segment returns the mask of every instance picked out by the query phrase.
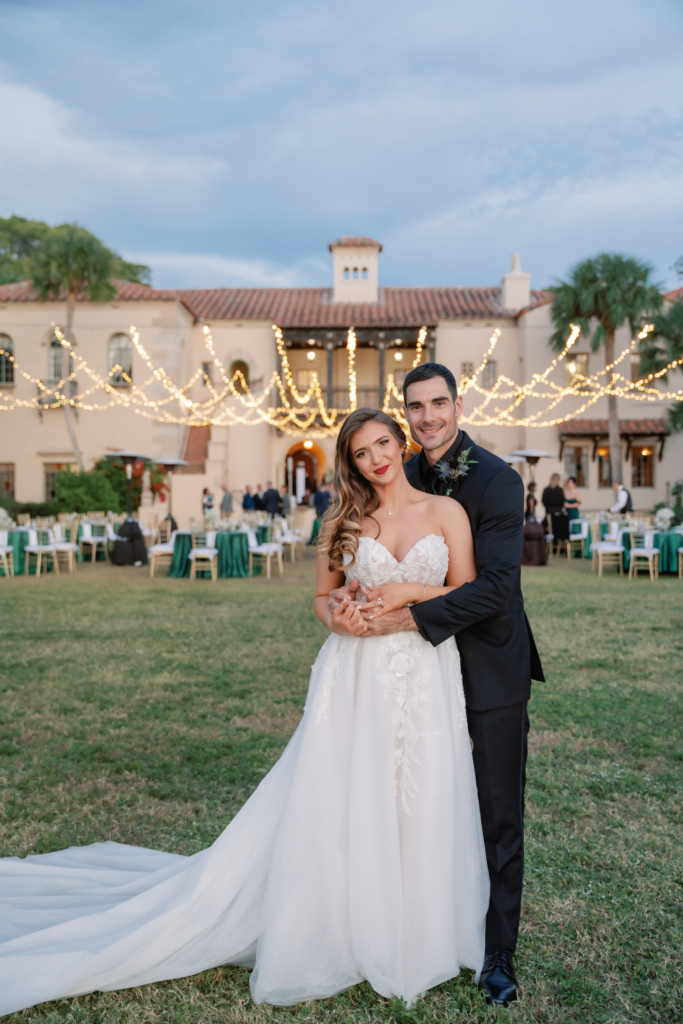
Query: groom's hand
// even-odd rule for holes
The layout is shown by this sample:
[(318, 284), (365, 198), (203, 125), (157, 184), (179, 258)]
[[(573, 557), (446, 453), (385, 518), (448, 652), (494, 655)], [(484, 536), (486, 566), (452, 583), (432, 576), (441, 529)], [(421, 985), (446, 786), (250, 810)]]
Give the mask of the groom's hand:
[(378, 635), (386, 635), (398, 632), (413, 631), (417, 631), (417, 626), (409, 608), (405, 607), (392, 611), (388, 612), (380, 618), (366, 619), (367, 629), (365, 636)]

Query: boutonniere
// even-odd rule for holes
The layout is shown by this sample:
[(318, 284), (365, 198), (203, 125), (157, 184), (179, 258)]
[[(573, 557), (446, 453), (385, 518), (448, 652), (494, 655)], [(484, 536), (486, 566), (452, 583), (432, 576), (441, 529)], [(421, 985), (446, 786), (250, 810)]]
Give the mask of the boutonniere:
[(448, 488), (445, 492), (445, 496), (450, 496), (456, 482), (468, 475), (471, 465), (477, 464), (477, 460), (470, 459), (469, 456), (471, 451), (471, 447), (460, 453), (458, 457), (454, 458), (449, 461), (441, 460), (435, 464), (435, 468), (439, 479), (448, 484)]

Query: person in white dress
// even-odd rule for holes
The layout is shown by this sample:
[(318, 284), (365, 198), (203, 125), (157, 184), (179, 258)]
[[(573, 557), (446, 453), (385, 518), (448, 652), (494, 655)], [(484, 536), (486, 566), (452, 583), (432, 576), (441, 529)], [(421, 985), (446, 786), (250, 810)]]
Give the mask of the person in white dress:
[[(108, 842), (42, 855), (0, 860), (0, 1016), (51, 999), (135, 986), (190, 975), (225, 963), (252, 966), (251, 987), (254, 1001), (282, 1005), (330, 997), (366, 979), (384, 998), (401, 997), (410, 1005), (431, 988), (457, 975), (461, 967), (481, 971), (489, 887), (457, 648), (453, 637), (435, 648), (415, 631), (367, 637), (368, 622), (385, 607), (427, 600), (475, 577), (469, 520), (456, 501), (419, 492), (408, 484), (401, 465), (406, 440), (396, 421), (375, 410), (358, 410), (347, 418), (338, 438), (334, 496), (321, 532), (315, 609), (331, 632), (313, 665), (304, 716), (279, 761), (211, 847), (190, 857)], [(331, 608), (328, 597), (348, 576), (360, 580), (363, 598)]]

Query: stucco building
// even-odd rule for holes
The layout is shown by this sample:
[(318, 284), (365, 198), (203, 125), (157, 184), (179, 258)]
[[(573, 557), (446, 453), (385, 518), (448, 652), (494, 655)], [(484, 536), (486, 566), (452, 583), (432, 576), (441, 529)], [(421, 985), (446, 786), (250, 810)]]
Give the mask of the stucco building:
[[(547, 342), (552, 331), (548, 293), (532, 290), (517, 256), (498, 287), (382, 287), (379, 282), (380, 243), (364, 238), (343, 238), (332, 244), (332, 288), (310, 288), (162, 290), (121, 282), (115, 301), (103, 303), (78, 302), (74, 321), (75, 353), (123, 396), (131, 389), (120, 373), (109, 377), (112, 366), (122, 366), (137, 384), (152, 379), (151, 393), (161, 399), (165, 394), (130, 341), (129, 329), (134, 325), (151, 362), (181, 386), (203, 365), (209, 377), (216, 373), (205, 345), (204, 325), (209, 325), (218, 357), (231, 373), (240, 368), (257, 395), (280, 367), (272, 325), (281, 327), (295, 385), (305, 391), (315, 370), (328, 406), (346, 406), (348, 390), (347, 331), (353, 325), (357, 336), (356, 370), (359, 405), (379, 405), (390, 371), (399, 383), (411, 365), (420, 328), (427, 327), (426, 356), (448, 365), (458, 378), (480, 364), (495, 328), (501, 335), (480, 383), (490, 388), (500, 374), (521, 385), (546, 370), (554, 356)], [(85, 403), (106, 407), (97, 411), (79, 410), (75, 429), (87, 469), (108, 451), (128, 447), (152, 457), (184, 456), (192, 465), (174, 481), (174, 509), (182, 521), (198, 513), (203, 486), (219, 494), (221, 483), (240, 493), (247, 484), (284, 483), (288, 455), (303, 463), (309, 479), (320, 481), (333, 462), (334, 439), (296, 440), (268, 425), (188, 428), (179, 423), (160, 423), (133, 408), (114, 404), (81, 373), (76, 386)], [(554, 456), (540, 462), (535, 475), (542, 488), (553, 471), (578, 476), (585, 508), (605, 508), (612, 504), (606, 447), (606, 398), (580, 413), (581, 400), (572, 397), (543, 420), (571, 411), (577, 415), (569, 424), (542, 426), (464, 425), (474, 440), (500, 455), (525, 447), (542, 448)], [(0, 356), (0, 402), (35, 399), (38, 379), (47, 383), (59, 379), (61, 350), (51, 325), (65, 323), (65, 303), (36, 301), (27, 282), (0, 287), (0, 346), (13, 353), (21, 372)], [(76, 462), (62, 410), (17, 407), (0, 416), (0, 489), (22, 501), (41, 501), (50, 496), (55, 469)], [(620, 400), (625, 479), (637, 508), (650, 509), (683, 474), (683, 436), (668, 436), (667, 403)], [(575, 372), (594, 373), (603, 367), (603, 358), (580, 339), (570, 357), (553, 369), (548, 379), (561, 383)], [(527, 418), (549, 403), (527, 398), (515, 414)], [(188, 394), (198, 400), (209, 394), (201, 374)], [(636, 356), (626, 358), (624, 376), (639, 375)], [(469, 415), (482, 398), (471, 391), (466, 397), (465, 412)], [(617, 337), (617, 352), (629, 345), (629, 334), (623, 329)], [(166, 406), (179, 419), (183, 411), (175, 400)], [(683, 375), (675, 373), (669, 382), (683, 387)]]

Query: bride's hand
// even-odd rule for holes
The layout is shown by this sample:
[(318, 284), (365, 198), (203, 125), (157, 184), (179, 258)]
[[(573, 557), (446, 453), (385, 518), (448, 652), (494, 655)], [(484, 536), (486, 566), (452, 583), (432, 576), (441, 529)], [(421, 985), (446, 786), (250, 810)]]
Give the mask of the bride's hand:
[(418, 600), (423, 592), (421, 585), (405, 583), (395, 583), (382, 586), (367, 588), (367, 602), (361, 606), (360, 613), (366, 619), (377, 619), (390, 612), (404, 607), (409, 603)]
[(361, 617), (359, 607), (356, 602), (344, 602), (336, 604), (332, 611), (333, 631), (338, 632), (343, 631), (355, 636), (362, 636), (368, 631), (368, 623)]

